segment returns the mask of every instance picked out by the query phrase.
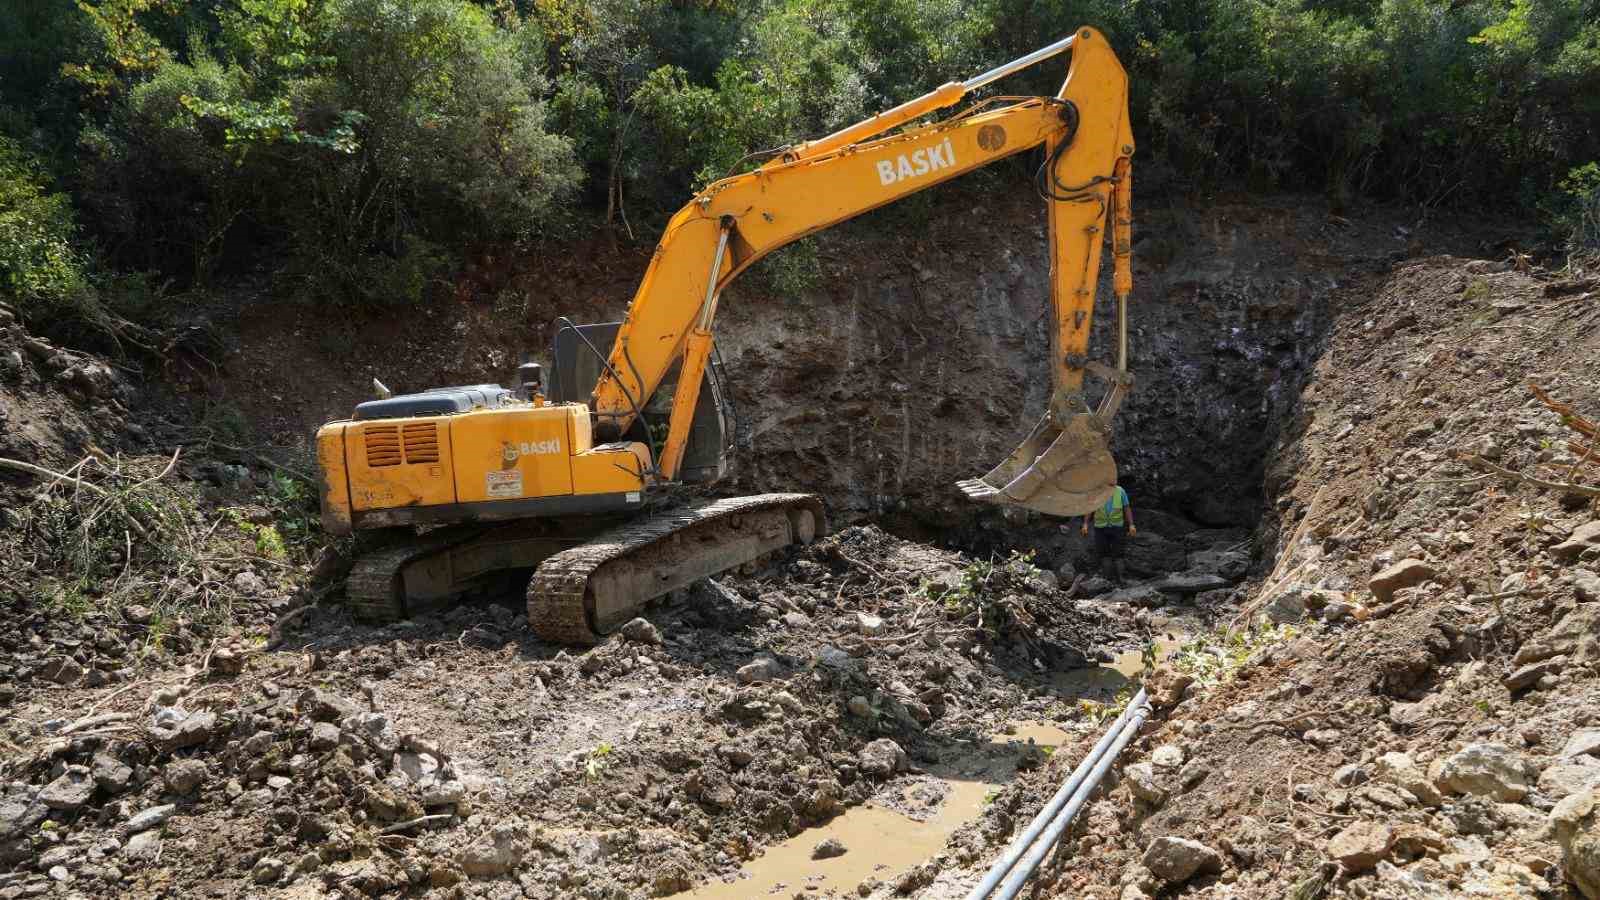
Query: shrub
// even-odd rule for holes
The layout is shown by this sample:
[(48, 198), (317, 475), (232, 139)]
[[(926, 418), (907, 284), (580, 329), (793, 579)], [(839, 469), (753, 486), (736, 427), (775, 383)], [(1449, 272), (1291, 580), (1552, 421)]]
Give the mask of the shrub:
[(50, 192), (36, 161), (9, 140), (0, 137), (0, 295), (13, 302), (23, 316), (36, 319), (89, 315), (95, 313), (93, 294), (85, 274), (85, 261), (74, 245), (76, 227), (69, 198), (65, 194)]

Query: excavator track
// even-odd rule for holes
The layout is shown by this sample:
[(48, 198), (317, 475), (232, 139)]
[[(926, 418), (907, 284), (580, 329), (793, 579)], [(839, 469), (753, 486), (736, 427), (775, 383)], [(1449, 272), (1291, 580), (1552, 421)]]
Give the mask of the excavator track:
[(697, 502), (674, 508), (607, 531), (580, 545), (551, 556), (539, 566), (527, 587), (528, 623), (540, 637), (558, 643), (593, 644), (636, 614), (648, 601), (699, 579), (742, 565), (783, 546), (810, 542), (825, 533), (825, 518), (820, 498), (806, 494), (775, 493)]
[(401, 575), (406, 564), (471, 539), (480, 529), (447, 529), (363, 555), (354, 564), (346, 582), (346, 600), (357, 618), (373, 622), (395, 622), (424, 611), (408, 608), (401, 585)]

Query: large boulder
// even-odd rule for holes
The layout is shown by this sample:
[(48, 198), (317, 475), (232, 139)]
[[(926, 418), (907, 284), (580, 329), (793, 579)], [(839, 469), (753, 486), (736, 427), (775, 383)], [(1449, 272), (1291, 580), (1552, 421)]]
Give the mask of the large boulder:
[(1228, 587), (1232, 582), (1222, 576), (1209, 573), (1189, 572), (1165, 577), (1153, 583), (1153, 587), (1162, 593), (1189, 596), (1206, 591)]
[(1552, 831), (1563, 852), (1563, 869), (1569, 882), (1585, 897), (1591, 900), (1600, 900), (1600, 786), (1592, 786), (1561, 800), (1550, 813), (1549, 822)]
[(1151, 531), (1139, 531), (1137, 535), (1126, 540), (1124, 546), (1124, 561), (1129, 574), (1145, 577), (1155, 577), (1182, 570), (1187, 566), (1187, 551), (1182, 543), (1169, 540)]
[(1212, 574), (1227, 579), (1231, 582), (1241, 580), (1249, 569), (1250, 557), (1246, 552), (1210, 549), (1190, 552), (1187, 559), (1187, 569), (1191, 572)]
[(1525, 759), (1506, 745), (1497, 743), (1473, 743), (1443, 761), (1438, 780), (1441, 786), (1455, 793), (1487, 797), (1500, 802), (1518, 802), (1532, 789), (1533, 776)]

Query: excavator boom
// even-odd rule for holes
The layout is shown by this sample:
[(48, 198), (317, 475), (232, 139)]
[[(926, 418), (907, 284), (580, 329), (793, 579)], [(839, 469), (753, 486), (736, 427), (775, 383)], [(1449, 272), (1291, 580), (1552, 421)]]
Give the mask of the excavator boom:
[[(657, 478), (674, 480), (694, 408), (694, 390), (710, 349), (718, 296), (733, 279), (761, 258), (790, 242), (1016, 153), (1043, 146), (1046, 160), (1037, 180), (1049, 212), (1052, 398), (1044, 418), (1013, 455), (986, 476), (961, 484), (973, 499), (1024, 506), (1055, 515), (1078, 515), (1101, 505), (1116, 480), (1116, 467), (1105, 445), (1108, 420), (1129, 383), (1124, 352), (1115, 371), (1088, 361), (1087, 348), (1103, 242), (1113, 230), (1119, 303), (1132, 283), (1127, 268), (1129, 160), (1134, 149), (1128, 117), (1126, 74), (1102, 35), (1086, 27), (1065, 40), (965, 83), (953, 83), (820, 140), (796, 146), (755, 171), (716, 181), (671, 218), (623, 322), (592, 398), (600, 435), (621, 435), (673, 370), (680, 372), (668, 437), (657, 467)], [(949, 119), (882, 137), (883, 132), (958, 101), (976, 87), (1070, 47), (1073, 63), (1057, 97), (997, 98)], [(1104, 373), (1113, 384), (1100, 411), (1090, 413), (1081, 396), (1085, 371)]]

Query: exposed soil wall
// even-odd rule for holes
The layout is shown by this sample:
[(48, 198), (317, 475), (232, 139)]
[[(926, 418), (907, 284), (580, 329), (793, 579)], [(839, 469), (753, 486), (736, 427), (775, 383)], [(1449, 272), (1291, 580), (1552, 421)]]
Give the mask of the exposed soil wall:
[[(815, 287), (794, 295), (778, 295), (759, 274), (749, 275), (722, 300), (718, 332), (747, 441), (729, 490), (805, 489), (825, 494), (837, 515), (891, 517), (941, 530), (970, 523), (979, 512), (953, 488), (954, 481), (981, 473), (1011, 451), (1040, 415), (1047, 398), (1047, 267), (1042, 206), (1027, 189), (982, 193), (969, 186), (946, 188), (919, 207), (876, 212), (820, 237)], [(1358, 223), (1329, 218), (1316, 203), (1286, 197), (1278, 201), (1142, 202), (1136, 228), (1136, 284), (1131, 315), (1133, 359), (1139, 382), (1118, 424), (1115, 450), (1136, 503), (1173, 512), (1187, 525), (1252, 526), (1260, 513), (1262, 462), (1326, 332), (1335, 288), (1405, 252), (1418, 238), (1399, 225), (1405, 214), (1379, 211)], [(522, 350), (543, 354), (556, 315), (589, 322), (620, 318), (648, 258), (594, 242), (513, 259), (483, 259), (453, 292), (465, 300), (363, 316), (259, 302), (237, 315), (238, 349), (206, 387), (222, 406), (235, 405), (274, 440), (302, 445), (311, 430), (369, 396), (374, 375), (396, 390), (509, 378)], [(1107, 284), (1097, 310), (1092, 353), (1110, 359), (1114, 310)], [(1455, 236), (1430, 232), (1435, 243)]]

